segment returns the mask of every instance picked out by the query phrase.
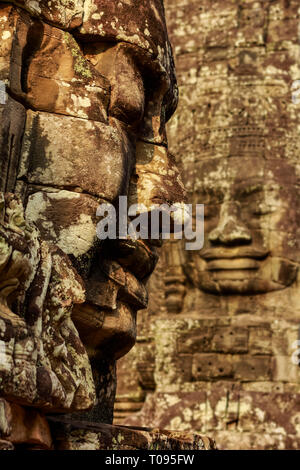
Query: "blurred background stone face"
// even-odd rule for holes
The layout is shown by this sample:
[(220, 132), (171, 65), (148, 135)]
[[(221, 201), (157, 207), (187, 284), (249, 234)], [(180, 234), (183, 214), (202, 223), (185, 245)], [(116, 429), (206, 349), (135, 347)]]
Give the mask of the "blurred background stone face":
[[(130, 350), (136, 339), (136, 311), (147, 306), (147, 281), (158, 259), (157, 243), (150, 241), (122, 240), (101, 244), (96, 236), (96, 211), (101, 202), (117, 205), (119, 196), (128, 196), (128, 203), (143, 203), (149, 213), (153, 205), (183, 203), (184, 188), (173, 158), (168, 151), (165, 126), (177, 105), (178, 96), (172, 53), (166, 29), (162, 0), (136, 2), (103, 0), (64, 2), (57, 0), (50, 3), (25, 1), (0, 3), (0, 189), (1, 193), (0, 222), (13, 233), (10, 197), (23, 218), (17, 246), (12, 234), (1, 242), (0, 250), (1, 310), (0, 318), (5, 317), (5, 335), (17, 315), (25, 319), (21, 326), (32, 338), (31, 351), (20, 345), (19, 355), (26, 361), (29, 355), (32, 375), (28, 379), (30, 398), (26, 396), (25, 386), (9, 395), (8, 388), (0, 383), (0, 394), (26, 405), (39, 407), (48, 412), (77, 411), (90, 408), (96, 400), (97, 406), (87, 418), (111, 423), (115, 388), (115, 361)], [(46, 362), (49, 358), (48, 372), (41, 376), (40, 386), (47, 382), (49, 386), (40, 400), (37, 369), (39, 361), (36, 348)], [(63, 365), (72, 370), (77, 368), (78, 376), (69, 376), (71, 395), (64, 396)], [(67, 317), (69, 349), (54, 334)], [(17, 291), (13, 302), (7, 301), (6, 277), (16, 271), (12, 292)], [(0, 371), (8, 381), (16, 380), (12, 366), (0, 361)], [(3, 357), (14, 356), (9, 339), (3, 342)], [(20, 256), (23, 270), (31, 274), (26, 285), (18, 279), (24, 277), (17, 262)], [(28, 309), (33, 309), (35, 318), (27, 321)], [(37, 321), (38, 327), (28, 333), (26, 325), (32, 327)], [(41, 275), (36, 286), (33, 281), (40, 269)], [(95, 391), (86, 350), (93, 370)], [(36, 252), (34, 264), (30, 257), (33, 248)], [(77, 401), (72, 399), (74, 390), (79, 391)], [(38, 298), (37, 305), (31, 306), (36, 294)], [(31, 244), (30, 227), (34, 227)], [(49, 330), (43, 339), (43, 328)], [(82, 381), (84, 393), (80, 395)], [(60, 369), (61, 376), (54, 375)]]
[(300, 319), (299, 294), (299, 110), (298, 87), (300, 74), (299, 5), (298, 1), (200, 1), (169, 0), (165, 2), (169, 35), (174, 49), (180, 96), (179, 107), (168, 128), (171, 150), (176, 156), (188, 193), (188, 202), (205, 204), (205, 242), (202, 250), (186, 252), (182, 242), (171, 241), (163, 248), (163, 255), (151, 282), (149, 308), (141, 314), (143, 322), (138, 333), (137, 344), (127, 357), (119, 361), (119, 381), (115, 411), (115, 421), (146, 426), (150, 423), (168, 429), (203, 431), (214, 436), (220, 448), (245, 449), (254, 448), (298, 448), (300, 439), (300, 378), (297, 360)]

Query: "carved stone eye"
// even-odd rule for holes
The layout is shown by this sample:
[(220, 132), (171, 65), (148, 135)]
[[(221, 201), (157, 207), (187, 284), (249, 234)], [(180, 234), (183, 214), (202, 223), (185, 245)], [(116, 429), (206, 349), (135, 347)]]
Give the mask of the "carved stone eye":
[(260, 204), (257, 204), (254, 209), (253, 211), (253, 215), (260, 216), (262, 216), (267, 215), (275, 211), (276, 209), (264, 203)]

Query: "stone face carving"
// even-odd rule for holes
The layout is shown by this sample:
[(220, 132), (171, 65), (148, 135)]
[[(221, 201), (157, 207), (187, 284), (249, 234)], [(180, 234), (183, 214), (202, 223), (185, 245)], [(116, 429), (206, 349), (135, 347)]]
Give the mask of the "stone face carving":
[(271, 159), (267, 161), (260, 155), (251, 157), (241, 157), (221, 158), (213, 163), (205, 161), (195, 165), (195, 172), (205, 176), (203, 184), (197, 177), (194, 199), (205, 204), (205, 245), (199, 253), (187, 253), (191, 261), (189, 268), (189, 276), (194, 285), (205, 291), (217, 294), (260, 294), (288, 287), (296, 280), (299, 258), (297, 233), (299, 216), (299, 210), (296, 172), (294, 167), (285, 160)]
[(1, 263), (0, 267), (1, 305), (0, 323), (2, 331), (0, 368), (1, 374), (0, 392), (7, 400), (48, 412), (65, 412), (87, 410), (97, 402), (97, 406), (90, 416), (94, 420), (111, 422), (115, 387), (115, 361), (131, 349), (136, 339), (136, 311), (147, 306), (146, 283), (154, 268), (158, 258), (157, 242), (127, 239), (101, 243), (96, 236), (97, 208), (102, 202), (117, 205), (119, 196), (129, 196), (128, 203), (143, 203), (149, 213), (153, 205), (183, 203), (184, 190), (174, 159), (168, 152), (165, 125), (176, 108), (178, 96), (171, 48), (168, 40), (162, 1), (112, 1), (105, 0), (66, 2), (57, 0), (48, 4), (42, 1), (0, 2), (0, 117)]
[[(140, 426), (155, 425), (166, 429), (197, 430), (213, 435), (221, 449), (246, 449), (299, 448), (299, 368), (297, 364), (300, 316), (299, 301), (299, 83), (299, 3), (295, 1), (199, 1), (168, 0), (165, 5), (170, 36), (174, 49), (181, 98), (177, 112), (170, 124), (168, 134), (188, 191), (188, 202), (205, 203), (205, 243), (202, 251), (186, 252), (180, 242), (174, 241), (164, 247), (161, 260), (151, 281), (149, 308), (142, 314), (144, 320), (137, 335), (137, 346), (118, 364), (119, 384), (115, 409), (116, 422)], [(134, 371), (128, 376), (129, 365)]]

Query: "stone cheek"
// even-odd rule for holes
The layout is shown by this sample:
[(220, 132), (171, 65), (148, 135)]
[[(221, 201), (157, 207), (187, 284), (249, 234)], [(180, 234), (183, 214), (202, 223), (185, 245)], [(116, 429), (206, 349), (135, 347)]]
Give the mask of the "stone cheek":
[(28, 111), (22, 153), (19, 178), (24, 178), (30, 184), (66, 188), (77, 188), (97, 197), (101, 197), (109, 201), (113, 201), (120, 195), (126, 193), (130, 171), (134, 161), (134, 149), (122, 128), (117, 121), (114, 127), (101, 123), (70, 117), (44, 113)]
[[(79, 258), (90, 251), (96, 243), (96, 235), (95, 231), (96, 219), (96, 211), (98, 207), (98, 201), (94, 198), (85, 194), (72, 192), (64, 190), (58, 190), (53, 192), (39, 191), (29, 196), (26, 212), (27, 220), (34, 223), (40, 231), (42, 237), (54, 243), (65, 253), (69, 255), (72, 254), (75, 258)], [(75, 239), (76, 243), (74, 248)]]

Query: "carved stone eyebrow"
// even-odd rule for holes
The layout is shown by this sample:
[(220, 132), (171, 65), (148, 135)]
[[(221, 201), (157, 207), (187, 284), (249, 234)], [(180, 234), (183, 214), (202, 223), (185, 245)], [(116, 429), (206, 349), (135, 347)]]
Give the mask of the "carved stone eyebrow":
[(253, 181), (252, 183), (242, 184), (240, 184), (235, 187), (234, 194), (237, 197), (246, 197), (253, 194), (264, 191), (264, 186), (262, 183)]

